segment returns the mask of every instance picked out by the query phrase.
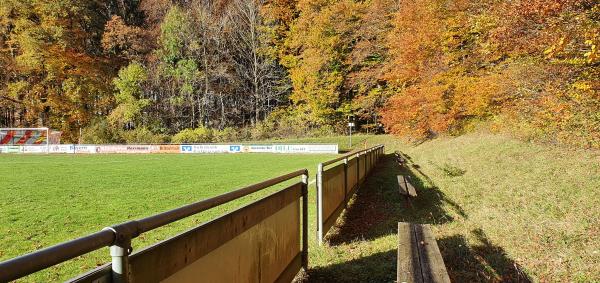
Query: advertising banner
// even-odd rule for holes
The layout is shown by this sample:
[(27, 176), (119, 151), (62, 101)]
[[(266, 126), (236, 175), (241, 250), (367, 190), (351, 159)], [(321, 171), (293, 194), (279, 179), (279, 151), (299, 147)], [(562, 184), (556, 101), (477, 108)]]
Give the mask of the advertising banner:
[(47, 148), (44, 144), (44, 146), (28, 145), (27, 145), (22, 145), (24, 146), (20, 146), (20, 152), (25, 153), (45, 153), (47, 152)]
[(232, 145), (210, 144), (201, 144), (199, 145), (181, 145), (180, 148), (181, 153), (238, 153), (242, 151), (242, 145)]
[(17, 153), (21, 152), (20, 146), (6, 146), (6, 152), (9, 153)]
[(309, 144), (299, 145), (301, 144), (293, 145), (283, 145), (277, 144), (272, 147), (274, 148), (273, 152), (278, 153), (323, 153), (338, 154), (338, 145), (330, 144), (331, 145), (321, 144)]
[(75, 153), (80, 154), (95, 154), (96, 152), (96, 146), (94, 145), (76, 145), (75, 148)]
[(63, 144), (61, 145), (50, 145), (49, 147), (50, 153), (75, 153), (75, 145), (71, 144)]
[(273, 145), (247, 145), (242, 147), (242, 151), (244, 152), (257, 153), (272, 153), (273, 151)]
[(180, 147), (179, 145), (160, 145), (159, 148), (159, 153), (179, 153), (181, 152)]
[(158, 153), (161, 148), (157, 145), (99, 145), (95, 147), (97, 153)]
[(63, 144), (57, 144), (48, 146), (44, 145), (4, 146), (0, 146), (0, 153), (61, 153), (65, 154), (72, 153), (86, 154), (103, 153), (122, 154), (135, 153), (139, 154), (158, 153), (277, 153), (300, 154), (308, 153), (321, 154), (338, 154), (338, 145), (334, 144), (253, 144), (249, 145), (233, 144), (209, 144), (155, 145), (85, 145)]

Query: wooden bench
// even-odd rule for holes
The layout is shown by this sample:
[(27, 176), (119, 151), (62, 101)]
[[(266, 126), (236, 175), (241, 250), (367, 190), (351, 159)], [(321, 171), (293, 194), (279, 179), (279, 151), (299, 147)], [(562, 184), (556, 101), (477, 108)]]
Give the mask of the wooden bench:
[(409, 176), (401, 175), (397, 175), (398, 184), (399, 188), (400, 194), (411, 197), (416, 197), (417, 195), (415, 187), (411, 184)]
[(395, 155), (396, 160), (400, 166), (404, 166), (406, 162), (405, 158), (398, 152), (396, 150)]
[(397, 283), (433, 282), (440, 283), (452, 282), (450, 280), (435, 238), (428, 225), (398, 222), (398, 241), (397, 274)]

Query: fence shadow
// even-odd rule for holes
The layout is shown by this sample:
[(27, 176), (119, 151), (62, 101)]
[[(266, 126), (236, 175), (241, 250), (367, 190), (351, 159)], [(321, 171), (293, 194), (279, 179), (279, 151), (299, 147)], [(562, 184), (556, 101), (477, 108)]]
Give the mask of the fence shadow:
[(300, 282), (394, 282), (396, 278), (396, 265), (395, 265), (397, 254), (396, 249), (377, 253), (364, 257), (341, 263), (329, 265), (324, 267), (311, 268)]
[[(358, 240), (370, 240), (384, 236), (397, 233), (397, 222), (404, 222), (438, 224), (446, 223), (454, 220), (452, 216), (447, 213), (443, 207), (445, 203), (458, 210), (461, 217), (467, 217), (463, 210), (454, 202), (446, 197), (437, 187), (431, 185), (431, 180), (424, 174), (420, 173), (420, 177), (411, 170), (398, 164), (393, 154), (388, 154), (383, 156), (356, 194), (338, 223), (329, 234), (326, 240), (332, 246), (348, 243)], [(410, 200), (399, 194), (397, 175), (406, 175), (410, 176), (413, 184), (417, 190), (418, 197)]]
[(481, 229), (476, 229), (471, 232), (478, 243), (470, 246), (464, 235), (455, 235), (448, 237), (442, 238), (437, 241), (445, 262), (446, 267), (453, 282), (532, 282), (532, 280), (522, 269), (516, 262), (508, 257), (504, 249), (491, 243), (484, 233)]
[[(456, 217), (468, 219), (467, 213), (454, 201), (446, 196), (409, 156), (401, 153), (405, 161), (404, 167), (399, 165), (394, 154), (384, 155), (359, 190), (336, 225), (325, 239), (330, 246), (336, 246), (358, 241), (370, 241), (384, 236), (397, 234), (397, 222), (406, 222), (428, 224), (442, 224), (454, 221)], [(481, 229), (475, 229), (468, 235), (456, 235), (439, 239), (438, 243), (452, 282), (533, 282), (515, 261), (509, 258), (503, 248), (493, 244)], [(396, 249), (384, 253), (380, 253), (347, 262), (334, 264), (309, 270), (307, 282), (394, 282), (396, 271)], [(418, 196), (410, 200), (400, 195), (396, 175), (408, 175), (417, 190)], [(467, 236), (475, 240), (476, 244), (468, 245)], [(369, 277), (362, 278), (365, 273)]]

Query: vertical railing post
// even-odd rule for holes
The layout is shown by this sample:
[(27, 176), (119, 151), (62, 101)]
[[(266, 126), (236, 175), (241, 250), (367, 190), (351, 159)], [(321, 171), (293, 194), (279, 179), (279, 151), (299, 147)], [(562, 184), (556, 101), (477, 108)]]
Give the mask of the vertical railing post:
[(357, 166), (357, 186), (359, 186), (361, 181), (360, 172), (360, 168), (361, 164), (360, 159), (360, 153), (358, 153), (356, 154)]
[(302, 260), (302, 265), (305, 270), (308, 270), (308, 170), (306, 173), (302, 175), (302, 204), (303, 202), (302, 209), (302, 256), (301, 254)]
[(347, 209), (348, 199), (349, 198), (348, 191), (348, 184), (347, 180), (348, 174), (348, 159), (347, 157), (343, 159), (344, 165), (344, 198), (345, 206)]
[(317, 190), (317, 234), (318, 244), (322, 246), (323, 236), (323, 179), (322, 181), (323, 175), (323, 163), (319, 163), (317, 171), (317, 178), (316, 182)]
[(110, 254), (112, 259), (111, 263), (112, 275), (112, 283), (129, 283), (129, 262), (128, 258), (132, 250), (131, 243), (131, 236), (122, 234), (118, 232), (115, 228), (107, 227), (102, 230), (107, 230), (112, 231), (115, 235), (116, 240), (110, 247)]

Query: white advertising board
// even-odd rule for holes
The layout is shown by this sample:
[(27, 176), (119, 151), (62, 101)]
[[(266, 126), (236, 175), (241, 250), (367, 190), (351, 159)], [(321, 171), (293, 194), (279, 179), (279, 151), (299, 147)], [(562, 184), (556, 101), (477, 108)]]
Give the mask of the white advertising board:
[(242, 145), (232, 145), (210, 144), (199, 144), (197, 145), (181, 145), (180, 147), (181, 153), (239, 153), (242, 149)]
[(154, 153), (159, 151), (159, 145), (95, 145), (96, 153)]
[(259, 153), (272, 153), (273, 151), (273, 145), (246, 145), (242, 147), (242, 151), (244, 152)]
[(338, 154), (338, 144), (293, 144), (291, 145), (277, 144), (273, 146), (273, 148), (275, 153), (321, 153)]
[(61, 153), (65, 154), (70, 153), (88, 154), (103, 153), (116, 153), (120, 154), (135, 153), (240, 153), (283, 153), (296, 154), (301, 153), (334, 154), (338, 154), (338, 145), (334, 144), (256, 144), (252, 145), (230, 144), (198, 144), (166, 145), (87, 145), (62, 144), (46, 146), (42, 145), (4, 146), (0, 146), (0, 153), (47, 153)]
[(39, 145), (22, 145), (24, 146), (20, 146), (20, 152), (25, 153), (45, 153), (47, 152), (47, 148), (44, 144), (43, 146)]
[(49, 152), (52, 153), (75, 153), (75, 145), (71, 144), (63, 144), (59, 145), (50, 145), (49, 148)]
[(82, 154), (93, 154), (97, 153), (96, 150), (96, 146), (94, 145), (76, 145), (75, 148), (75, 153)]

